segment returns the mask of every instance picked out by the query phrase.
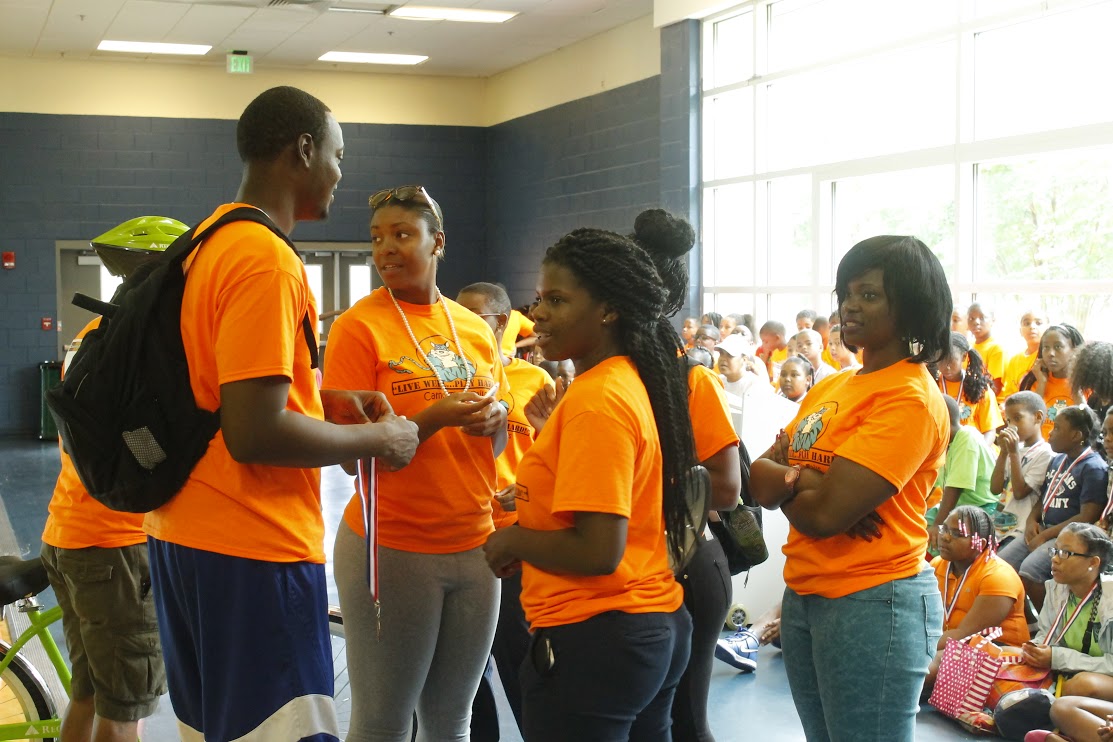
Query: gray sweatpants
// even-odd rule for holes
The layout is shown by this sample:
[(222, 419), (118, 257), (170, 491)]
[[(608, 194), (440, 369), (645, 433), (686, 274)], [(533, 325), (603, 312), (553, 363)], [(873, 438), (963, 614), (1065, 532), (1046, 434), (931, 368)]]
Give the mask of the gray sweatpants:
[(344, 622), (352, 705), (351, 727), (345, 742), (408, 742), (414, 709), (419, 718), (419, 739), (434, 742), (468, 742), (471, 706), (491, 648), (498, 614), (500, 587), (487, 565), (481, 548), (453, 554), (422, 554), (379, 547), (379, 574), (381, 613), (381, 639), (376, 639), (375, 611), (366, 580), (366, 544), (342, 521), (335, 542), (334, 571)]

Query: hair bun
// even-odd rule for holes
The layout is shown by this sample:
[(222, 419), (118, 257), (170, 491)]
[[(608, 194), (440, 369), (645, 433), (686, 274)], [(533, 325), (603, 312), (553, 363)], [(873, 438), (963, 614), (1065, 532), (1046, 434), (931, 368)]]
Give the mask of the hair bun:
[(663, 209), (649, 209), (639, 214), (634, 223), (634, 238), (647, 252), (656, 257), (663, 257), (677, 260), (691, 250), (695, 242), (695, 230), (686, 220), (671, 215)]

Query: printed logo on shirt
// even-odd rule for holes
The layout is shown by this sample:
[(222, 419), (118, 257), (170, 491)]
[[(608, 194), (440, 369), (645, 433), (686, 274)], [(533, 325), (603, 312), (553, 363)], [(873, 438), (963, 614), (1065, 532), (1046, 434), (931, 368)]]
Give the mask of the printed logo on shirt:
[(837, 412), (838, 406), (836, 402), (824, 402), (798, 422), (792, 434), (791, 447), (794, 454), (802, 454), (801, 458), (806, 458), (829, 466), (832, 457), (832, 452), (813, 449), (829, 425), (831, 420)]
[(1063, 399), (1057, 399), (1048, 409), (1048, 420), (1053, 422), (1056, 419), (1059, 412), (1066, 408), (1068, 405), (1067, 401)]
[(532, 439), (533, 435), (533, 430), (531, 426), (513, 421), (508, 421), (508, 432), (512, 434), (524, 436)]
[(973, 413), (973, 409), (970, 405), (965, 402), (961, 402), (959, 406), (960, 408), (960, 420), (964, 422), (970, 419)]
[(528, 487), (520, 483), (516, 483), (516, 487), (515, 500), (521, 500), (525, 502), (529, 502)]
[(396, 396), (417, 392), (439, 391), (442, 383), (451, 392), (461, 392), (468, 383), (468, 378), (472, 377), (471, 390), (481, 394), (492, 385), (492, 380), (475, 378), (476, 366), (472, 361), (452, 350), (450, 340), (438, 334), (424, 339), (419, 343), (427, 358), (427, 364), (404, 354), (398, 360), (388, 360), (388, 367), (396, 373), (414, 377), (408, 379), (391, 382), (391, 393)]
[[(1078, 485), (1077, 481), (1073, 473), (1067, 473), (1062, 481), (1058, 491), (1063, 495), (1054, 497), (1048, 505), (1048, 509), (1066, 509), (1071, 508), (1072, 493), (1074, 492)], [(1054, 478), (1054, 472), (1049, 468), (1044, 481), (1048, 483)]]

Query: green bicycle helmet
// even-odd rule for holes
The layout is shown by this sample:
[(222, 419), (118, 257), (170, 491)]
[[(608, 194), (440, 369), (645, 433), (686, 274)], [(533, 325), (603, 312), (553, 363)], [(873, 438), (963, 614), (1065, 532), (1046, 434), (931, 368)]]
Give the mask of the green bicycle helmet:
[(179, 236), (190, 228), (181, 222), (167, 217), (144, 216), (129, 220), (113, 228), (93, 239), (90, 244), (100, 258), (107, 269), (114, 275), (126, 277), (132, 270), (153, 254), (164, 251)]

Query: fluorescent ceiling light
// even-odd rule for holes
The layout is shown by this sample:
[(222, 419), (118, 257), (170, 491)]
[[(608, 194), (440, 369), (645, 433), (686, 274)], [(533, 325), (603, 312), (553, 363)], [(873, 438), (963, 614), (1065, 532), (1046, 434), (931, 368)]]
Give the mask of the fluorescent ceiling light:
[(319, 61), (391, 65), (415, 65), (425, 61), (429, 57), (421, 55), (412, 55), (377, 53), (367, 53), (331, 51), (319, 57)]
[(212, 47), (207, 45), (124, 41), (114, 40), (102, 40), (98, 46), (98, 50), (105, 51), (152, 54), (193, 55), (203, 55), (209, 52)]
[(516, 12), (440, 7), (404, 6), (390, 10), (389, 16), (414, 20), (424, 20), (435, 21), (439, 20), (463, 22), (502, 23), (514, 17)]
[(367, 14), (385, 15), (385, 11), (376, 9), (353, 8), (345, 7), (329, 7), (328, 10), (332, 12), (362, 13)]

